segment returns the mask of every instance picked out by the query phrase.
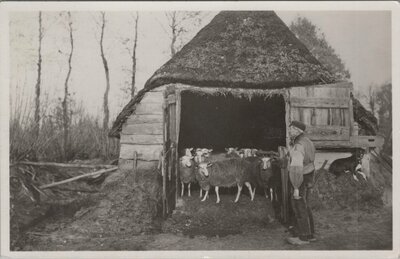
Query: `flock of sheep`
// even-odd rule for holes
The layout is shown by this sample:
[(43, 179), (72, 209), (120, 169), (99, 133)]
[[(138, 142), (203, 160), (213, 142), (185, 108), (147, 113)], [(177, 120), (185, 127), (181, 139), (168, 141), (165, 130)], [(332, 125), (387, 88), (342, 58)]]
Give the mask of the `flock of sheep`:
[[(185, 155), (181, 157), (179, 162), (180, 168), (181, 196), (183, 196), (185, 184), (188, 184), (188, 196), (190, 196), (190, 190), (191, 184), (196, 183), (200, 186), (200, 198), (204, 201), (208, 198), (209, 190), (214, 186), (217, 198), (216, 203), (220, 203), (219, 190), (220, 187), (232, 187), (237, 186), (238, 189), (235, 202), (238, 202), (244, 184), (248, 188), (251, 199), (253, 201), (255, 194), (256, 187), (260, 187), (264, 189), (265, 196), (272, 200), (277, 199), (276, 189), (280, 183), (280, 178), (279, 167), (275, 166), (277, 153), (271, 152), (259, 151), (256, 149), (251, 149), (225, 148), (226, 153), (212, 153), (213, 149), (199, 148), (185, 148)], [(203, 190), (205, 193), (203, 197)]]

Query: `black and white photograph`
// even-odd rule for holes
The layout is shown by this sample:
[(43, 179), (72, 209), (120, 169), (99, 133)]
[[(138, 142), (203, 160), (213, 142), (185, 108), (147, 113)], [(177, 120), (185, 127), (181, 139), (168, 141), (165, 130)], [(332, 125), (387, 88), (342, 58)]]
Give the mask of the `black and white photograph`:
[[(1, 4), (1, 65), (1, 256), (32, 258), (28, 252), (39, 252), (35, 258), (45, 258), (47, 252), (58, 252), (51, 257), (81, 254), (99, 259), (123, 253), (149, 258), (168, 257), (224, 258), (243, 255), (265, 257), (270, 251), (282, 258), (301, 252), (342, 252), (342, 258), (362, 258), (373, 255), (388, 258), (399, 258), (399, 249), (398, 180), (393, 159), (398, 150), (393, 139), (394, 85), (399, 83), (394, 67), (397, 63), (395, 43), (399, 7), (393, 2), (371, 2), (369, 7), (344, 3), (281, 4), (230, 2), (201, 2), (196, 5), (184, 2), (110, 3), (28, 3), (32, 8), (16, 3)], [(165, 252), (151, 255), (139, 252)], [(322, 253), (326, 258), (335, 254)]]

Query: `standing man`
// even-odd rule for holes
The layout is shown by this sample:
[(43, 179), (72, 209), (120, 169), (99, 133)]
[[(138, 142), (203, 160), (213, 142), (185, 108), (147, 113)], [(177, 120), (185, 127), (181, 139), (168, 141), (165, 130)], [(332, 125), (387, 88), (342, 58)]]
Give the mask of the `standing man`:
[(292, 121), (289, 127), (289, 133), (291, 140), (291, 147), (289, 153), (290, 157), (289, 170), (289, 177), (292, 187), (291, 204), (294, 215), (294, 237), (290, 237), (286, 240), (291, 244), (296, 245), (302, 245), (307, 244), (311, 241), (315, 241), (314, 234), (314, 222), (311, 210), (309, 206), (309, 199), (310, 189), (312, 188), (315, 170), (314, 164), (315, 154), (315, 149), (314, 145), (310, 139), (306, 137), (304, 133), (306, 126), (304, 123), (297, 121)]

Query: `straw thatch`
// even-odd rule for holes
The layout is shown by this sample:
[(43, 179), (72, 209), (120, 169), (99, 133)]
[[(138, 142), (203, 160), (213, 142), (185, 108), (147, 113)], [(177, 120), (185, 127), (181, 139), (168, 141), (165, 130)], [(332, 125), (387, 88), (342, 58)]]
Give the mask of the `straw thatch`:
[(265, 90), (261, 89), (253, 89), (231, 88), (205, 87), (197, 87), (193, 86), (187, 87), (181, 87), (177, 86), (181, 89), (181, 91), (191, 92), (201, 96), (232, 96), (239, 99), (246, 99), (251, 101), (253, 97), (261, 97), (265, 100), (274, 96), (280, 95), (286, 97), (287, 93), (284, 89), (269, 89)]
[(187, 84), (248, 88), (273, 88), (333, 82), (334, 78), (330, 74), (312, 55), (306, 47), (296, 37), (276, 14), (272, 11), (226, 11), (220, 13), (206, 26), (177, 54), (157, 71), (146, 83), (146, 87), (157, 86), (179, 82)]
[(140, 102), (146, 92), (159, 86), (176, 83), (180, 83), (197, 86), (207, 87), (207, 86), (251, 89), (269, 89), (329, 83), (334, 82), (334, 77), (313, 57), (304, 44), (300, 42), (278, 16), (272, 11), (225, 11), (220, 13), (171, 59), (159, 69), (155, 73), (146, 83), (144, 88), (127, 104), (117, 118), (110, 132), (110, 136), (118, 137), (122, 125), (135, 109), (136, 104)]
[(355, 121), (359, 124), (360, 128), (360, 135), (376, 135), (378, 131), (378, 122), (375, 116), (369, 111), (365, 109), (358, 99), (356, 99), (351, 93), (351, 97), (353, 104), (353, 113)]

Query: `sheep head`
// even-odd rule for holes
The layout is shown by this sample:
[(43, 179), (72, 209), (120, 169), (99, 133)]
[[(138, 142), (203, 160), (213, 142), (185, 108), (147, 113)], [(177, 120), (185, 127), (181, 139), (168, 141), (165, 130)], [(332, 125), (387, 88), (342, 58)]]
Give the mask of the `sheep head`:
[(198, 169), (199, 173), (205, 176), (206, 177), (210, 176), (209, 175), (209, 173), (208, 168), (212, 166), (212, 163), (208, 163), (202, 162), (198, 164)]
[(271, 158), (266, 156), (261, 159), (262, 167), (263, 170), (269, 169), (271, 166)]
[(182, 157), (181, 156), (180, 161), (183, 166), (190, 167), (192, 166), (192, 162), (193, 156), (186, 156), (186, 155)]
[(186, 148), (184, 149), (185, 151), (185, 156), (192, 156), (191, 150), (192, 152), (193, 148)]
[(247, 157), (251, 157), (252, 155), (252, 149), (248, 148), (244, 148), (246, 149), (243, 149), (244, 157), (246, 158)]
[(257, 153), (258, 149), (251, 149), (251, 156), (256, 157), (257, 155)]
[(228, 147), (230, 148), (225, 148), (226, 153), (227, 151), (226, 155), (228, 156), (232, 155), (236, 155), (240, 157), (244, 157), (242, 155), (241, 149), (240, 152), (237, 147), (233, 148), (234, 147)]

